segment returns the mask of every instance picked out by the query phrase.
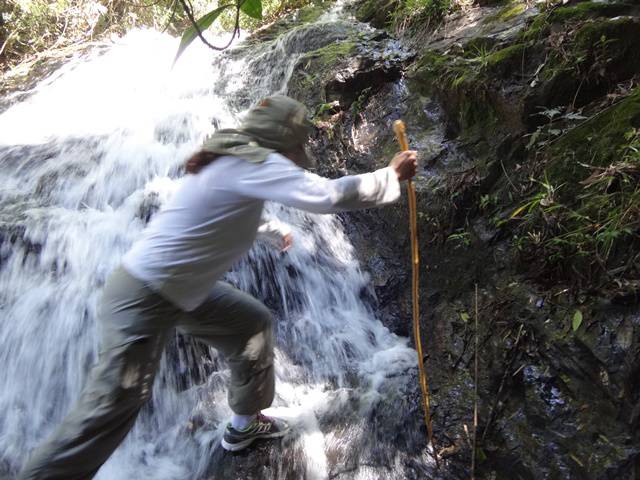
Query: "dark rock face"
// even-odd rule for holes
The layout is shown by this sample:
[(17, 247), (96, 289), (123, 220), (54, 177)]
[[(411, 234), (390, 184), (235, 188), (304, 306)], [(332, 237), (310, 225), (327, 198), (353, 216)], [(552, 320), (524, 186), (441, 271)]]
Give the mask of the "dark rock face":
[[(359, 65), (336, 92), (334, 75), (361, 53), (357, 45), (346, 50), (331, 70), (314, 55), (300, 64), (291, 84), (291, 93), (312, 107), (315, 102), (337, 102), (317, 115), (319, 131), (314, 141), (314, 152), (321, 161), (320, 172), (326, 175), (364, 172), (384, 165), (397, 149), (390, 127), (393, 120), (403, 118), (409, 126), (410, 144), (421, 152), (421, 170), (417, 180), (421, 250), (421, 301), (422, 323), (432, 395), (435, 435), (446, 456), (443, 478), (467, 478), (470, 461), (468, 438), (473, 405), (473, 355), (475, 336), (479, 342), (479, 477), (484, 478), (560, 478), (591, 479), (636, 478), (640, 475), (639, 400), (640, 345), (637, 295), (582, 282), (578, 287), (561, 275), (550, 275), (546, 258), (523, 257), (523, 251), (514, 247), (514, 232), (508, 224), (527, 188), (527, 176), (538, 171), (541, 155), (531, 148), (531, 133), (550, 122), (539, 110), (570, 107), (599, 118), (603, 95), (639, 74), (637, 20), (634, 7), (613, 5), (601, 8), (587, 1), (542, 14), (526, 9), (502, 22), (503, 8), (492, 7), (474, 14), (478, 25), (465, 29), (464, 18), (443, 37), (436, 36), (414, 62), (409, 55), (400, 62), (400, 69), (410, 77), (408, 85), (392, 71), (383, 71), (364, 96), (357, 81)], [(378, 315), (394, 333), (411, 336), (411, 311), (407, 205), (402, 202), (392, 208), (343, 214), (344, 223), (373, 281)], [(595, 155), (598, 129), (616, 146), (640, 114), (633, 97), (603, 113), (605, 126), (586, 126), (572, 133), (571, 115), (561, 120), (563, 137), (554, 144), (555, 158), (580, 142)], [(580, 64), (569, 70), (560, 57), (549, 62), (546, 40), (565, 27), (566, 35), (557, 39)], [(307, 75), (319, 83), (318, 91), (311, 94), (296, 86), (297, 78)], [(554, 172), (565, 175), (564, 182), (582, 180), (587, 175), (571, 172), (558, 160)], [(473, 328), (477, 284), (479, 328)], [(636, 243), (621, 256), (628, 262), (636, 253)], [(583, 319), (577, 327), (571, 324), (577, 310)], [(328, 70), (331, 76), (316, 76)]]
[(307, 52), (298, 60), (288, 85), (288, 93), (303, 102), (313, 111), (327, 110), (322, 105), (335, 104), (337, 110), (349, 110), (353, 104), (356, 109), (362, 107), (368, 97), (374, 94), (387, 83), (400, 78), (402, 67), (411, 54), (402, 48), (397, 42), (378, 32), (361, 33), (354, 29), (349, 36), (338, 43), (333, 43)]

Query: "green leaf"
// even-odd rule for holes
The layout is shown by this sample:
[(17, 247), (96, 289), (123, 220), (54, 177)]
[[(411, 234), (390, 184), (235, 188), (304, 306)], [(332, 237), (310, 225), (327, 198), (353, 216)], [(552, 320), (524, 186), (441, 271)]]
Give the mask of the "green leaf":
[(261, 0), (244, 0), (241, 4), (240, 8), (242, 12), (251, 17), (257, 19), (262, 19), (262, 4)]
[(510, 219), (512, 219), (516, 217), (521, 213), (528, 207), (530, 206), (530, 203), (526, 203), (518, 208), (513, 212), (509, 218)]
[[(224, 10), (232, 6), (230, 3), (219, 7), (206, 14), (196, 21), (196, 23), (201, 32), (206, 31), (220, 15)], [(174, 60), (174, 65), (178, 59), (184, 51), (198, 35), (196, 28), (192, 25), (184, 31), (176, 56)]]
[(461, 320), (465, 322), (465, 323), (468, 322), (469, 318), (470, 318), (468, 313), (464, 312), (463, 311), (460, 315)]
[(583, 320), (583, 316), (580, 310), (576, 310), (573, 316), (572, 323), (572, 327), (574, 332), (578, 330)]
[(478, 447), (476, 447), (476, 455), (479, 461), (482, 462), (486, 461), (487, 460), (487, 456), (482, 448)]

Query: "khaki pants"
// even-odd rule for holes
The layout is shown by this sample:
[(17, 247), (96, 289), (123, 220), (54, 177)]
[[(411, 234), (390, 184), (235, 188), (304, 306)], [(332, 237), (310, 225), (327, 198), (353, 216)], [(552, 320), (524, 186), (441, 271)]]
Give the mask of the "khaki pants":
[(194, 336), (215, 348), (225, 356), (231, 371), (228, 398), (231, 409), (238, 414), (253, 414), (271, 405), (274, 396), (273, 339), (271, 316), (268, 310), (261, 302), (223, 282), (216, 283), (209, 298), (197, 309), (188, 313), (179, 309), (122, 269), (118, 268), (107, 281), (99, 310), (99, 321), (102, 331), (99, 358), (78, 401), (64, 420), (47, 441), (33, 453), (18, 479), (46, 479), (75, 480), (92, 478), (130, 430), (141, 407), (150, 397), (154, 378), (166, 340), (174, 327)]

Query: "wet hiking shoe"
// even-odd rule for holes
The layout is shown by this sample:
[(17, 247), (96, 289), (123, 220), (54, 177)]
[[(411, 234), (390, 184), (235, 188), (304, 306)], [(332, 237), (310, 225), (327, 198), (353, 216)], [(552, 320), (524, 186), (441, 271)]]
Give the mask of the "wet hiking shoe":
[(282, 437), (288, 432), (289, 428), (288, 424), (280, 419), (265, 416), (259, 413), (255, 420), (245, 429), (241, 430), (237, 430), (230, 424), (227, 425), (221, 444), (224, 449), (230, 451), (236, 451), (244, 449), (257, 439), (268, 439)]

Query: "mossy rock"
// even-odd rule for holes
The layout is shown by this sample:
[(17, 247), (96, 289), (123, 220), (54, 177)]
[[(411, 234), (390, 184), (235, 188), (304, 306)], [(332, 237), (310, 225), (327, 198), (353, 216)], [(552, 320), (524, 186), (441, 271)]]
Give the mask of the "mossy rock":
[(503, 77), (507, 76), (516, 71), (521, 71), (526, 59), (527, 45), (523, 43), (519, 43), (499, 50), (489, 55), (486, 61), (486, 69), (491, 75)]
[(619, 103), (596, 115), (579, 126), (574, 128), (556, 141), (550, 148), (548, 152), (549, 161), (548, 168), (549, 179), (556, 185), (565, 184), (563, 191), (565, 196), (572, 196), (582, 187), (578, 182), (585, 179), (592, 171), (584, 165), (605, 166), (620, 156), (620, 147), (626, 144), (625, 134), (633, 128), (640, 128), (640, 87), (637, 87), (631, 95)]
[(412, 71), (409, 76), (416, 90), (424, 94), (429, 94), (434, 92), (435, 88), (435, 84), (437, 80), (447, 73), (450, 67), (449, 57), (432, 50), (427, 50), (416, 63)]
[(473, 38), (467, 42), (463, 46), (463, 51), (462, 55), (466, 58), (476, 57), (481, 53), (493, 50), (498, 41), (499, 40), (493, 37), (483, 36), (479, 36)]
[[(498, 125), (500, 116), (495, 104), (495, 98), (487, 72), (475, 59), (454, 58), (431, 51), (427, 51), (423, 55), (409, 79), (413, 89), (423, 94), (439, 96), (449, 121), (448, 129), (450, 134), (455, 135), (460, 133), (471, 136), (477, 135), (484, 136), (490, 135)], [(501, 63), (502, 55), (498, 55), (494, 58), (496, 67)]]
[(337, 42), (307, 53), (302, 56), (295, 67), (289, 85), (289, 94), (311, 107), (330, 102), (335, 98), (327, 98), (326, 86), (335, 76), (337, 71), (350, 57), (356, 50), (356, 42), (352, 40), (346, 40), (341, 42)]
[(400, 6), (399, 0), (366, 0), (360, 2), (355, 11), (355, 16), (358, 21), (369, 23), (376, 28), (385, 28), (391, 22), (393, 12), (397, 10)]
[(324, 13), (333, 2), (327, 1), (316, 1), (305, 6), (289, 14), (275, 22), (269, 25), (259, 29), (252, 33), (244, 43), (251, 45), (272, 41), (276, 39), (283, 34), (298, 26), (314, 22)]
[(640, 72), (640, 20), (632, 17), (625, 17), (616, 19), (605, 20), (586, 24), (576, 33), (575, 44), (577, 54), (584, 59), (585, 64), (592, 65), (596, 62), (602, 62), (602, 69), (606, 68), (606, 75), (609, 81), (616, 82), (625, 80)]
[(484, 20), (484, 23), (506, 22), (516, 17), (524, 12), (527, 8), (526, 3), (518, 0), (514, 1), (511, 1), (504, 6), (495, 14), (488, 17)]
[(512, 73), (520, 70), (525, 61), (528, 45), (523, 43), (516, 44), (505, 47), (493, 52), (487, 52), (489, 44), (479, 40), (478, 42), (470, 42), (463, 48), (468, 54), (458, 58), (447, 55), (443, 55), (433, 51), (425, 52), (422, 57), (417, 63), (413, 77), (425, 85), (422, 91), (430, 92), (429, 84), (438, 83), (438, 88), (442, 88), (443, 84), (450, 88), (456, 88), (462, 85), (469, 85), (475, 83), (489, 84), (497, 77), (507, 77)]
[(559, 7), (550, 11), (548, 15), (548, 23), (560, 23), (580, 21), (600, 17), (614, 17), (626, 14), (634, 7), (627, 3), (607, 3), (587, 1), (579, 3), (573, 6), (569, 6)]
[(330, 2), (323, 2), (319, 3), (314, 3), (301, 8), (296, 12), (295, 16), (298, 21), (304, 24), (313, 22), (317, 20), (321, 15), (327, 11), (327, 7), (332, 3)]
[(579, 3), (577, 5), (560, 7), (538, 14), (534, 19), (529, 28), (522, 32), (521, 37), (522, 41), (538, 40), (542, 39), (549, 31), (551, 26), (555, 24), (575, 23), (591, 19), (603, 17), (615, 17), (633, 12), (634, 7), (627, 3), (607, 3), (588, 1)]
[(562, 105), (572, 105), (577, 108), (585, 105), (607, 93), (615, 85), (631, 78), (640, 72), (640, 21), (631, 17), (622, 17), (615, 19), (607, 19), (585, 23), (576, 32), (567, 54), (553, 55), (540, 75), (542, 83), (530, 91), (525, 102), (525, 122), (534, 128), (545, 120), (534, 115), (539, 109), (551, 108)]

